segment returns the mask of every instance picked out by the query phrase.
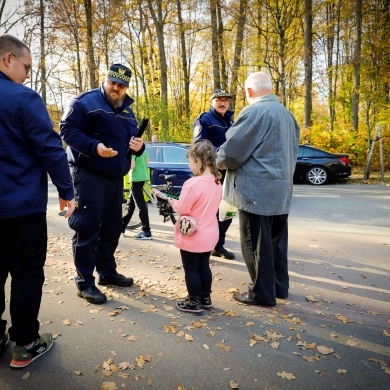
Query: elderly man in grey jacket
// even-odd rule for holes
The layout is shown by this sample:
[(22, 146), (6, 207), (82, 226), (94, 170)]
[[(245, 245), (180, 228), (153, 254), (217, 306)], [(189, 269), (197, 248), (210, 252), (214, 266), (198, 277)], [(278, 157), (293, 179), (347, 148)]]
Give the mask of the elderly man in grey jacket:
[(224, 199), (239, 209), (239, 221), (241, 248), (251, 280), (247, 292), (234, 294), (234, 299), (242, 303), (252, 305), (274, 306), (277, 298), (285, 299), (288, 295), (289, 283), (287, 254), (288, 250), (288, 217), (292, 198), (293, 178), (299, 141), (300, 129), (292, 114), (282, 105), (274, 94), (270, 75), (265, 72), (257, 72), (249, 75), (245, 82), (246, 95), (249, 105), (240, 112), (235, 123), (226, 133), (226, 142), (220, 147), (217, 158), (217, 166), (221, 169), (228, 169), (225, 181)]

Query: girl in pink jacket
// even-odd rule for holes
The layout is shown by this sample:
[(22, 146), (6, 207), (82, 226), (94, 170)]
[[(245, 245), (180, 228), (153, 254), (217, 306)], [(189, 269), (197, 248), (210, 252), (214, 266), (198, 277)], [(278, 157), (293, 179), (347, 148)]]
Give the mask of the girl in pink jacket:
[(188, 294), (187, 298), (176, 303), (177, 309), (184, 312), (195, 313), (202, 313), (204, 309), (210, 309), (212, 305), (210, 296), (212, 280), (212, 275), (209, 263), (210, 255), (218, 240), (219, 235), (218, 222), (216, 216), (222, 195), (222, 187), (220, 183), (221, 175), (216, 166), (216, 156), (213, 145), (207, 140), (200, 140), (191, 145), (187, 154), (190, 168), (194, 176), (185, 182), (178, 200), (170, 199), (170, 203), (174, 211), (182, 215), (190, 215), (197, 221), (198, 229), (191, 235), (183, 235), (180, 231), (179, 222), (175, 224), (174, 232), (175, 246), (179, 248), (185, 273), (185, 278)]

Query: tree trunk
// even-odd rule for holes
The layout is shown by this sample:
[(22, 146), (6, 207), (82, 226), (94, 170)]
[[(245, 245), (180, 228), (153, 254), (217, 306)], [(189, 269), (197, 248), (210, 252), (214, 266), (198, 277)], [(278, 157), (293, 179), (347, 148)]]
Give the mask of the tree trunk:
[(358, 118), (359, 103), (360, 75), (361, 53), (362, 18), (362, 0), (356, 0), (356, 14), (356, 36), (354, 52), (354, 60), (353, 64), (354, 74), (354, 82), (352, 100), (352, 127), (357, 133), (358, 129)]
[(240, 9), (238, 23), (237, 28), (236, 41), (234, 55), (232, 71), (232, 78), (230, 88), (230, 92), (233, 97), (230, 104), (230, 109), (234, 111), (235, 107), (237, 91), (238, 77), (238, 72), (240, 67), (241, 61), (241, 57), (243, 41), (244, 31), (246, 19), (246, 14), (248, 6), (248, 0), (240, 0)]
[(220, 74), (221, 86), (223, 89), (227, 89), (228, 81), (227, 79), (226, 64), (224, 46), (223, 32), (224, 30), (222, 17), (220, 0), (216, 0), (217, 16), (217, 23), (218, 27), (217, 31), (218, 41), (218, 51), (220, 68), (219, 73)]
[(304, 122), (303, 124), (304, 128), (309, 128), (312, 124), (311, 116), (312, 112), (312, 77), (313, 67), (312, 36), (312, 24), (313, 20), (312, 13), (312, 0), (305, 0), (305, 66), (305, 79), (304, 102)]
[(217, 0), (210, 0), (211, 29), (212, 34), (211, 38), (212, 42), (212, 61), (213, 69), (214, 89), (221, 88), (221, 82), (219, 62), (219, 56), (218, 33), (217, 12), (217, 8), (216, 4)]
[(189, 116), (189, 79), (189, 75), (187, 61), (186, 45), (185, 38), (184, 23), (183, 25), (181, 6), (181, 0), (177, 0), (178, 17), (180, 33), (181, 51), (181, 55), (183, 75), (184, 91), (184, 113), (186, 118), (190, 117)]
[(92, 89), (97, 87), (98, 85), (95, 74), (97, 68), (95, 62), (94, 56), (93, 41), (92, 18), (92, 7), (91, 0), (84, 0), (84, 4), (86, 16), (87, 28), (87, 40), (88, 66), (90, 82), (90, 88)]
[(45, 15), (44, 0), (40, 0), (40, 6), (39, 10), (40, 14), (40, 64), (39, 66), (41, 74), (41, 96), (45, 104), (47, 104), (47, 81), (46, 77), (45, 46)]
[[(160, 61), (161, 69), (160, 67), (161, 83), (161, 100), (162, 110), (161, 121), (163, 136), (168, 133), (169, 126), (168, 119), (168, 87), (167, 64), (164, 40), (164, 23), (162, 11), (162, 0), (155, 0), (152, 4), (152, 0), (147, 0), (149, 10), (153, 20), (156, 30), (159, 51)], [(157, 16), (153, 6), (154, 2), (157, 8)]]

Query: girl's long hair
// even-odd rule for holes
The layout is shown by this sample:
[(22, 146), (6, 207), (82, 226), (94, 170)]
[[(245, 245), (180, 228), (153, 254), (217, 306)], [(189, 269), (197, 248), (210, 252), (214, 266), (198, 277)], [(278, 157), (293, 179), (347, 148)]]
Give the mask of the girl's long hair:
[(200, 172), (203, 173), (208, 166), (212, 174), (214, 175), (216, 184), (219, 184), (222, 176), (218, 169), (216, 165), (216, 153), (213, 145), (210, 141), (205, 139), (201, 139), (191, 144), (189, 148), (187, 153), (187, 157), (190, 156), (194, 159), (195, 162), (201, 162)]

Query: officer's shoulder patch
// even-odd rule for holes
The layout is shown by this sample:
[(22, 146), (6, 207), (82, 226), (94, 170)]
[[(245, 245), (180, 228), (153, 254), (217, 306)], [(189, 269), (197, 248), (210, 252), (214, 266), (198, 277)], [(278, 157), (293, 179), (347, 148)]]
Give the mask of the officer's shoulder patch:
[(194, 138), (199, 136), (201, 132), (202, 128), (203, 127), (199, 124), (196, 124), (193, 129), (193, 136)]

